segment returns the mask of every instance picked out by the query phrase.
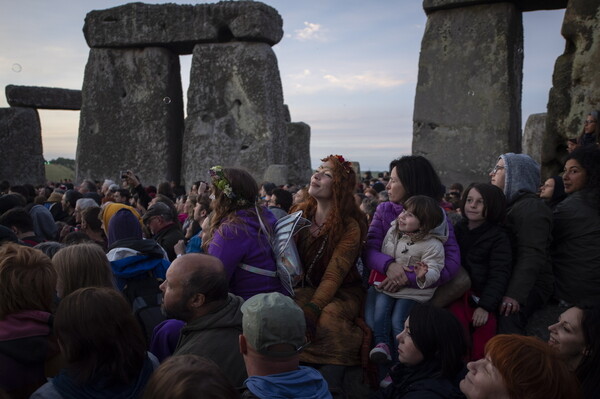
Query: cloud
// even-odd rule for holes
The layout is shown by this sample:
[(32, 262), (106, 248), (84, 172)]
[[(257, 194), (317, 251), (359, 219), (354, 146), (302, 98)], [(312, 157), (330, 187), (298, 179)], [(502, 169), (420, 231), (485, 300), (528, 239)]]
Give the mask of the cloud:
[(312, 23), (304, 21), (305, 28), (295, 30), (295, 39), (302, 41), (307, 41), (311, 40), (324, 41), (325, 37), (324, 35), (325, 31), (320, 24)]
[(407, 81), (383, 72), (367, 71), (352, 74), (350, 73), (329, 73), (327, 72), (313, 73), (308, 69), (304, 69), (301, 73), (292, 74), (286, 75), (286, 80), (290, 85), (292, 93), (301, 94), (312, 94), (320, 91), (341, 89), (345, 91), (370, 91), (384, 89), (392, 89), (407, 83)]

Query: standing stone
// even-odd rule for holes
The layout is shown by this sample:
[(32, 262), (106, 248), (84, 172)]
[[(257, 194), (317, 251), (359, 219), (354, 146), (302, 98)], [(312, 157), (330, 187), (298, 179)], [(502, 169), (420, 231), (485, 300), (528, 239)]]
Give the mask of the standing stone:
[(530, 156), (541, 165), (542, 154), (544, 153), (546, 140), (546, 113), (539, 113), (537, 114), (533, 114), (529, 116), (526, 122), (523, 134), (522, 145), (522, 152)]
[(309, 184), (312, 173), (312, 169), (310, 161), (310, 141), (311, 133), (310, 126), (302, 122), (295, 122), (293, 123), (286, 123), (288, 143), (287, 161), (288, 165), (288, 183), (292, 183), (300, 185)]
[(180, 157), (183, 128), (183, 108), (179, 58), (167, 49), (149, 47), (142, 49), (91, 49), (85, 73), (82, 95), (82, 104), (77, 152), (76, 173), (77, 180), (89, 177), (97, 179), (117, 177), (119, 170), (130, 169), (139, 175), (144, 185), (155, 185), (163, 181), (180, 181)]
[(0, 109), (0, 180), (7, 180), (13, 185), (28, 183), (35, 185), (45, 183), (45, 174), (40, 122), (37, 110), (30, 108), (12, 107)]
[(594, 109), (600, 109), (600, 51), (600, 2), (596, 0), (570, 0), (566, 10), (561, 32), (566, 41), (565, 52), (556, 60), (553, 76), (553, 86), (550, 92), (547, 123), (548, 137), (551, 141), (544, 151), (542, 162), (542, 171), (544, 175), (556, 174), (562, 170), (566, 149), (565, 143), (568, 138), (574, 138), (582, 133), (587, 114)]
[(199, 179), (206, 179), (209, 167), (216, 165), (243, 167), (249, 171), (257, 181), (261, 180), (268, 166), (272, 164), (283, 164), (287, 153), (287, 143), (282, 89), (276, 57), (270, 46), (262, 43), (251, 43), (235, 42), (222, 44), (200, 44), (195, 47), (193, 54), (188, 95), (188, 111), (185, 125), (182, 172), (186, 184)]
[(501, 153), (521, 151), (521, 98), (523, 47), (522, 16), (513, 3), (494, 3), (436, 11), (429, 14), (421, 48), (413, 121), (413, 154), (426, 156), (436, 168), (443, 182), (447, 184), (458, 181), (464, 183), (487, 180), (487, 172)]
[(264, 182), (269, 182), (273, 183), (277, 186), (285, 185), (289, 182), (288, 173), (288, 165), (279, 165), (273, 164), (268, 167), (264, 174), (262, 179), (257, 183)]

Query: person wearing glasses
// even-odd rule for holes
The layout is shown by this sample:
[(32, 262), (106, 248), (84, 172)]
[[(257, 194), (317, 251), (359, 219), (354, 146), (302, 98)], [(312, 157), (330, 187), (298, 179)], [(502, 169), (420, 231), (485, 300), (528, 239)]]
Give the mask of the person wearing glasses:
[(600, 111), (594, 110), (588, 114), (584, 123), (584, 128), (578, 139), (578, 145), (582, 147), (590, 145), (597, 145), (600, 131), (600, 126), (598, 122), (598, 119)]
[(552, 211), (536, 194), (540, 179), (540, 165), (529, 156), (525, 154), (506, 153), (499, 157), (495, 166), (490, 172), (491, 183), (503, 190), (507, 201), (506, 227), (511, 238), (513, 257), (513, 268), (508, 287), (499, 307), (498, 332), (524, 334), (527, 320), (535, 311), (545, 305), (553, 291), (553, 279), (551, 265), (548, 254), (548, 249), (551, 241), (552, 221)]

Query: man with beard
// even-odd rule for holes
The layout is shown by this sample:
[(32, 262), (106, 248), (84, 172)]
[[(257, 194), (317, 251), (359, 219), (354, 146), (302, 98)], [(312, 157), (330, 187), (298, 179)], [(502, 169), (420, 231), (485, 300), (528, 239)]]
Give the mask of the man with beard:
[(243, 299), (228, 292), (228, 279), (222, 262), (216, 257), (196, 253), (179, 256), (167, 270), (166, 279), (160, 286), (163, 293), (163, 312), (167, 317), (181, 320), (187, 323), (183, 328), (173, 355), (194, 354), (213, 360), (227, 376), (235, 387), (241, 387), (247, 376), (244, 361), (238, 347), (239, 336), (242, 332), (242, 314), (240, 309)]

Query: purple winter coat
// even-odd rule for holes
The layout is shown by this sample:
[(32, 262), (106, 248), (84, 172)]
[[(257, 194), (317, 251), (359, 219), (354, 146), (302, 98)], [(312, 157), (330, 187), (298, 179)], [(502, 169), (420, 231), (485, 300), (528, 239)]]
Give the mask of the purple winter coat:
[[(250, 212), (246, 210), (236, 211), (236, 216), (240, 218), (243, 223), (232, 223), (226, 222), (216, 230), (208, 249), (208, 253), (220, 259), (223, 263), (229, 279), (229, 291), (245, 300), (259, 293), (279, 292), (287, 295), (278, 277), (270, 277), (244, 270), (238, 266), (242, 263), (269, 271), (276, 271), (277, 267), (274, 255), (266, 236), (262, 231), (257, 217), (254, 212)], [(260, 207), (265, 225), (273, 228), (277, 220), (274, 215), (263, 207)]]
[[(394, 260), (394, 258), (381, 252), (382, 245), (384, 238), (392, 223), (404, 209), (401, 204), (390, 202), (383, 202), (377, 208), (368, 231), (367, 239), (367, 243), (362, 255), (364, 265), (369, 268), (385, 275), (387, 268)], [(447, 220), (449, 230), (448, 239), (444, 244), (445, 256), (445, 262), (438, 281), (431, 286), (439, 286), (444, 284), (451, 280), (458, 272), (460, 267), (460, 250), (456, 240), (453, 227), (451, 221)], [(414, 272), (406, 272), (409, 282), (409, 287), (418, 288)]]

